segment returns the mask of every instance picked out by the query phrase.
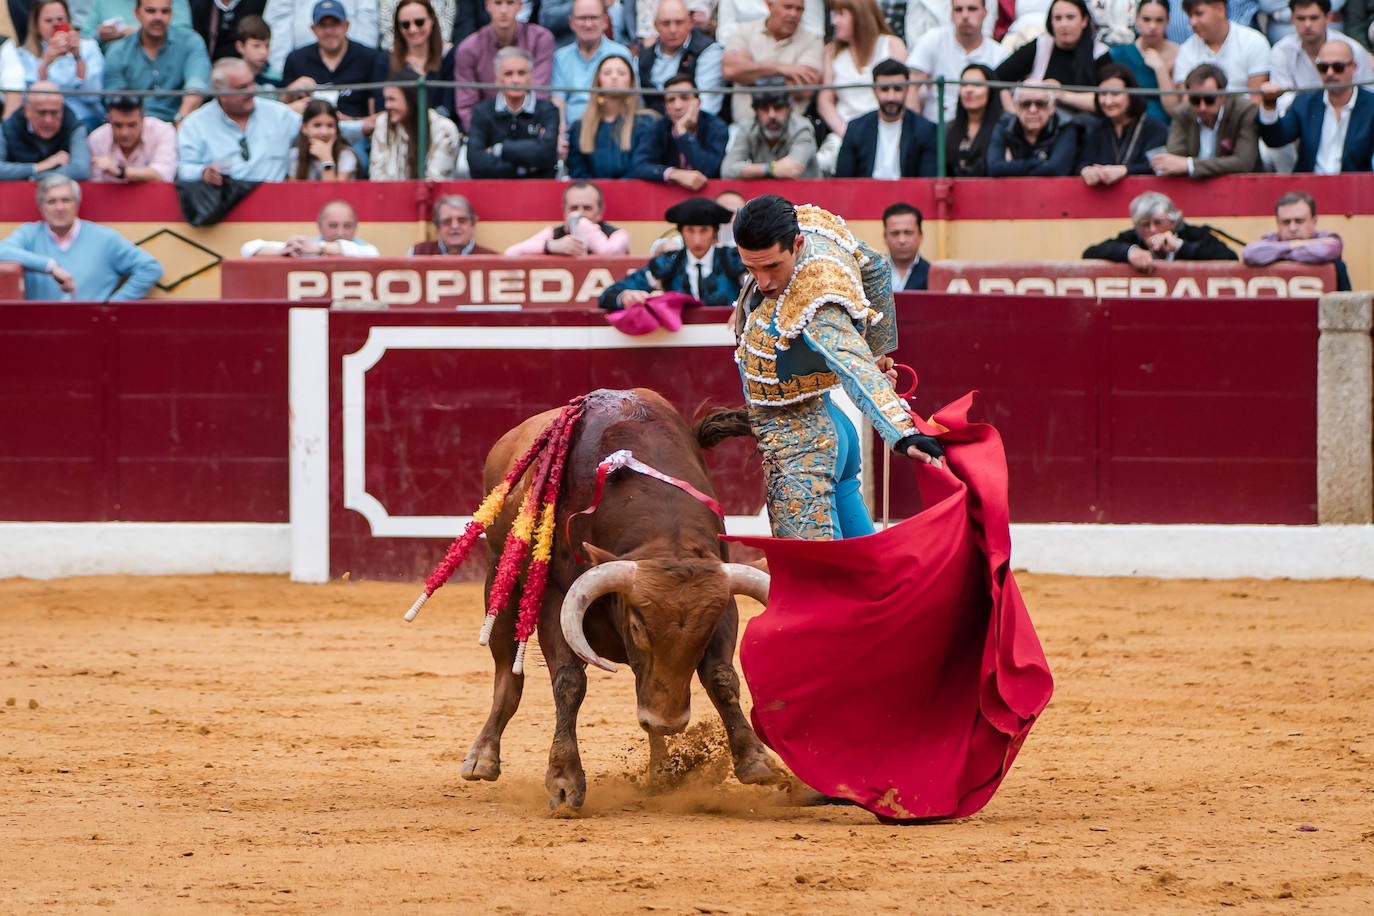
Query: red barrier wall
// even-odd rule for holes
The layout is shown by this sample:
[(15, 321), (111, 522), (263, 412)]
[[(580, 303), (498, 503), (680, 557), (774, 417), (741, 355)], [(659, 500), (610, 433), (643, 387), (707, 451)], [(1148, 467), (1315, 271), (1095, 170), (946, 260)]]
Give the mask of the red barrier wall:
[(0, 336), (6, 343), (0, 388), (0, 518), (13, 521), (153, 521), (283, 522), (287, 520), (287, 307), (278, 303), (167, 302), (100, 305), (66, 303), (8, 305), (0, 309)]
[[(1110, 300), (899, 294), (900, 358), (922, 373), (914, 404), (924, 415), (975, 387), (982, 391), (980, 414), (997, 425), (1007, 442), (1014, 521), (1315, 523), (1315, 301), (1240, 301)], [(19, 304), (0, 309), (0, 335), (10, 345), (0, 375), (0, 518), (15, 521), (286, 521), (287, 513), (286, 304), (169, 302), (108, 305)], [(656, 386), (689, 415), (704, 401), (738, 404), (738, 378), (727, 347), (645, 350), (390, 350), (369, 373), (366, 404), (367, 488), (403, 514), (458, 515), (469, 513), (480, 495), (480, 462), (495, 438), (518, 420), (594, 387)], [(373, 326), (575, 328), (601, 325), (600, 315), (568, 311), (474, 315), (449, 312), (340, 312), (330, 314), (331, 441), (338, 442), (339, 361), (362, 345)], [(435, 539), (373, 539), (358, 513), (341, 508), (336, 467), (333, 488), (336, 556), (360, 558), (354, 574), (412, 576), (434, 562)], [(749, 444), (736, 440), (712, 457), (729, 513), (753, 513), (761, 502), (757, 464)], [(915, 508), (914, 494), (897, 488), (892, 505), (898, 517)], [(720, 322), (725, 310), (707, 310), (689, 321)]]
[(24, 273), (22, 267), (16, 263), (6, 262), (0, 262), (0, 302), (23, 300), (24, 296)]
[[(1097, 300), (1057, 297), (959, 296), (931, 293), (898, 293), (900, 360), (916, 368), (922, 380), (912, 404), (924, 417), (973, 388), (982, 391), (980, 416), (996, 425), (1005, 439), (1012, 482), (1010, 498), (1014, 522), (1203, 523), (1312, 524), (1316, 523), (1316, 300), (1208, 300)], [(907, 515), (918, 506), (913, 493), (893, 488), (893, 514)]]
[(938, 292), (998, 294), (1002, 293), (1119, 298), (1181, 298), (1197, 300), (1216, 298), (1314, 298), (1336, 290), (1335, 265), (1306, 265), (1283, 261), (1263, 268), (1248, 267), (1234, 261), (1182, 262), (1157, 261), (1150, 274), (1143, 274), (1128, 265), (1100, 260), (1056, 261), (1003, 261), (975, 262), (946, 260), (933, 263), (930, 270), (927, 289)]

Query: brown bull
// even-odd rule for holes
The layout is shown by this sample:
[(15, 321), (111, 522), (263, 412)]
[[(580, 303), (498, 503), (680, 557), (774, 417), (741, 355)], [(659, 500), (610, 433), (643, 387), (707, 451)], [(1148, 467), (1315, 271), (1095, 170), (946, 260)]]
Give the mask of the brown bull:
[[(658, 774), (666, 755), (665, 736), (684, 730), (690, 718), (690, 681), (695, 670), (725, 724), (736, 775), (742, 783), (763, 783), (776, 779), (772, 760), (739, 708), (739, 677), (733, 663), (739, 621), (734, 593), (766, 599), (767, 576), (752, 567), (728, 563), (721, 523), (711, 509), (676, 486), (625, 469), (610, 476), (596, 512), (573, 520), (572, 533), (594, 565), (578, 561), (565, 535), (568, 517), (592, 503), (597, 465), (611, 453), (627, 448), (641, 461), (714, 497), (714, 491), (698, 445), (677, 411), (653, 390), (591, 392), (572, 440), (557, 508), (557, 535), (538, 627), (539, 641), (552, 678), (557, 720), (545, 779), (550, 807), (583, 805), (586, 784), (576, 740), (576, 717), (586, 689), (586, 662), (615, 670), (609, 662), (627, 662), (635, 674), (638, 721), (650, 737), (650, 779)], [(500, 775), (500, 738), (519, 705), (525, 677), (513, 673), (515, 615), (508, 611), (498, 618), (489, 643), (496, 664), (492, 712), (462, 764), (463, 778), (494, 780)], [(559, 411), (534, 416), (503, 436), (490, 451), (485, 467), (485, 488), (490, 492)], [(500, 553), (528, 481), (513, 491), (488, 535), (491, 558), (487, 578), (488, 594)]]

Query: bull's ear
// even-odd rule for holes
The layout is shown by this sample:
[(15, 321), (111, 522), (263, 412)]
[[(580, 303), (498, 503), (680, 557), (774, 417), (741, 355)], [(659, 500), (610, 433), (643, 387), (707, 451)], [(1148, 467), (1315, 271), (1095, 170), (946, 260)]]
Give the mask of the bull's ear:
[(582, 542), (583, 549), (593, 566), (619, 559), (615, 555), (586, 541)]

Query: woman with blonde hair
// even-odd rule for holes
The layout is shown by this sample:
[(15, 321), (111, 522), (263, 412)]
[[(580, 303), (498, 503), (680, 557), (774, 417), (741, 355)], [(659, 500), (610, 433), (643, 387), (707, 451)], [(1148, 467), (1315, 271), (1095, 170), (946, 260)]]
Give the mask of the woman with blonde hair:
[(634, 73), (630, 60), (622, 55), (615, 54), (607, 57), (598, 65), (592, 83), (592, 93), (581, 118), (570, 125), (568, 133), (569, 146), (567, 160), (568, 173), (573, 179), (630, 177), (632, 170), (632, 150), (635, 138), (652, 125), (656, 117), (655, 112), (640, 109), (639, 95), (632, 93), (597, 93), (596, 89), (615, 90), (635, 89)]
[(877, 109), (877, 101), (872, 89), (872, 68), (877, 63), (888, 58), (901, 62), (906, 61), (907, 51), (903, 41), (895, 36), (875, 0), (830, 0), (833, 39), (824, 48), (822, 84), (827, 85), (867, 84), (845, 89), (823, 89), (816, 96), (817, 111), (831, 131), (817, 153), (823, 174), (832, 174), (837, 153), (849, 122)]

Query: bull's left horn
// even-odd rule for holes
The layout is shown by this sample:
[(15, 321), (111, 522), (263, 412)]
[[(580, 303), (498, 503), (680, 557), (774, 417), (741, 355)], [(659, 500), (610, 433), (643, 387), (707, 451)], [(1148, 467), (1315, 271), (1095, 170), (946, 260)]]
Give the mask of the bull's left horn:
[(610, 672), (618, 670), (614, 664), (603, 659), (593, 650), (587, 641), (583, 628), (584, 617), (590, 604), (607, 593), (616, 592), (627, 592), (632, 589), (638, 568), (634, 561), (616, 560), (597, 565), (577, 578), (567, 593), (562, 605), (560, 619), (563, 635), (570, 648), (585, 661)]
[(731, 595), (742, 594), (753, 599), (764, 605), (767, 604), (770, 582), (769, 574), (749, 565), (734, 563), (726, 563), (722, 565), (729, 578), (729, 587)]

